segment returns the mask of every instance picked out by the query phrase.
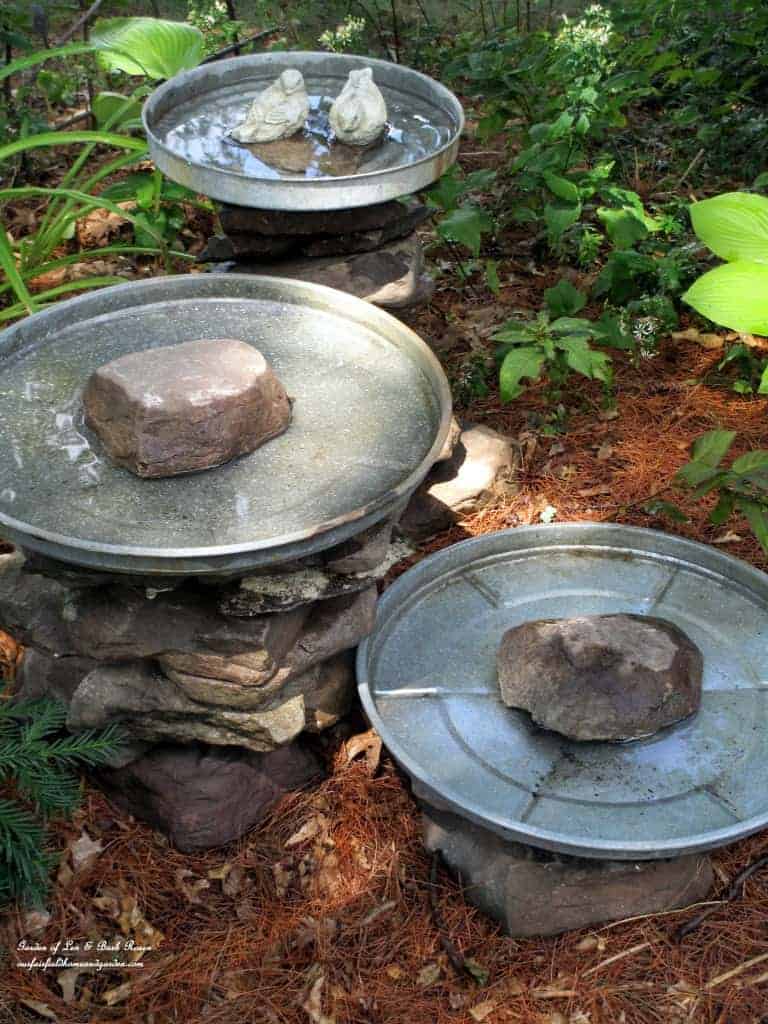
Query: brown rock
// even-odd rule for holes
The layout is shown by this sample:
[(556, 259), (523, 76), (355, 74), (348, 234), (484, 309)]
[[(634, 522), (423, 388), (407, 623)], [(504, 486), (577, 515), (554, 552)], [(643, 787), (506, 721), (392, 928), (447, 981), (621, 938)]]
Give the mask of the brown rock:
[(451, 813), (425, 806), (423, 822), (426, 849), (440, 853), (450, 868), (462, 875), (466, 896), (473, 904), (500, 922), (512, 937), (549, 936), (603, 922), (653, 914), (683, 907), (707, 898), (713, 879), (711, 864), (707, 855), (692, 855), (671, 859), (647, 861), (601, 861), (559, 856), (508, 841)]
[(194, 341), (132, 353), (99, 368), (89, 378), (84, 395), (86, 422), (99, 436), (112, 460), (142, 477), (164, 477), (211, 468), (250, 451), (284, 431), (290, 422), (290, 403), (284, 389), (259, 351), (244, 342), (230, 339)]
[(283, 794), (301, 788), (322, 773), (316, 758), (299, 743), (293, 743), (271, 753), (256, 754), (239, 748), (165, 744), (156, 747), (121, 770), (100, 771), (97, 780), (117, 806), (165, 833), (179, 850), (188, 853), (220, 846), (237, 839), (262, 819)]
[(223, 204), (220, 209), (220, 219), (224, 233), (248, 233), (268, 235), (285, 235), (308, 236), (344, 234), (374, 230), (399, 224), (402, 220), (418, 216), (422, 219), (430, 216), (431, 211), (416, 199), (412, 198), (404, 202), (394, 200), (388, 202), (344, 210), (314, 211), (287, 211), (269, 210)]
[(625, 614), (533, 621), (509, 630), (503, 638), (498, 655), (498, 669), (502, 698), (508, 706), (528, 710), (537, 724), (576, 740), (627, 740), (647, 736), (692, 714), (699, 707), (703, 664), (700, 651), (677, 626), (662, 619)]

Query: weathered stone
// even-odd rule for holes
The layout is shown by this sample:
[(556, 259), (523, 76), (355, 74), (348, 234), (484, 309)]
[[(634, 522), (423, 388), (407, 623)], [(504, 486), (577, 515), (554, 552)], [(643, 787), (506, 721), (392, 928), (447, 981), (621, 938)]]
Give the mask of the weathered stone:
[(72, 613), (77, 594), (75, 590), (62, 582), (50, 580), (43, 576), (25, 571), (25, 566), (17, 561), (0, 575), (0, 627), (8, 632), (18, 641), (27, 646), (58, 654), (77, 654), (69, 640), (67, 622)]
[(231, 339), (194, 341), (127, 354), (99, 368), (89, 378), (83, 398), (87, 425), (97, 433), (113, 461), (142, 477), (163, 477), (207, 469), (253, 450), (284, 431), (290, 422), (290, 403), (284, 389), (263, 356), (248, 343)]
[(113, 722), (120, 722), (123, 729), (131, 739), (160, 742), (170, 739), (183, 742), (198, 741), (218, 746), (242, 746), (258, 753), (272, 750), (294, 739), (305, 727), (306, 715), (303, 695), (297, 695), (268, 710), (252, 711), (232, 710), (200, 703), (187, 697), (176, 684), (145, 661), (115, 665), (101, 665), (88, 674), (74, 693), (69, 708), (66, 727), (73, 732), (88, 728), (102, 728)]
[(279, 700), (288, 699), (300, 693), (304, 698), (306, 721), (305, 730), (316, 733), (332, 726), (351, 709), (356, 690), (356, 679), (354, 665), (354, 652), (350, 650), (314, 666), (306, 672), (288, 682), (278, 695)]
[(614, 614), (529, 622), (509, 630), (504, 636), (498, 654), (498, 671), (502, 697), (506, 705), (528, 711), (537, 724), (577, 740), (627, 740), (647, 736), (692, 714), (699, 707), (703, 662), (700, 651), (676, 625), (661, 619), (627, 614)]
[(299, 743), (292, 743), (268, 754), (255, 754), (243, 749), (169, 744), (157, 746), (121, 771), (101, 771), (97, 780), (118, 807), (162, 831), (179, 850), (188, 853), (220, 846), (237, 839), (266, 815), (277, 800), (286, 793), (301, 788), (320, 775), (321, 769), (315, 757)]
[(425, 844), (430, 852), (440, 852), (447, 865), (461, 876), (467, 899), (503, 925), (507, 933), (514, 937), (549, 936), (599, 923), (668, 911), (706, 899), (713, 881), (711, 864), (707, 855), (692, 855), (673, 859), (634, 862), (587, 860), (550, 854), (502, 838), (455, 815), (426, 806), (423, 816)]
[(390, 547), (394, 524), (391, 519), (382, 523), (378, 523), (326, 552), (324, 560), (327, 571), (333, 574), (351, 575), (373, 571), (385, 561)]
[(53, 559), (36, 552), (25, 551), (24, 567), (26, 572), (45, 576), (63, 583), (73, 588), (92, 588), (116, 585), (132, 589), (142, 593), (151, 600), (160, 593), (177, 589), (187, 581), (187, 577), (176, 577), (110, 573)]
[[(300, 609), (280, 615), (239, 620), (225, 617), (218, 612), (215, 592), (200, 592), (190, 589), (165, 593), (150, 601), (139, 594), (121, 587), (113, 587), (92, 591), (79, 591), (70, 602), (68, 616), (69, 651), (101, 661), (119, 661), (173, 654), (199, 654), (207, 657), (216, 656), (251, 655), (239, 664), (251, 674), (251, 681), (268, 678), (297, 639), (307, 611)], [(58, 649), (63, 653), (67, 650), (63, 643)]]
[(383, 560), (371, 570), (355, 573), (334, 573), (318, 568), (306, 568), (288, 573), (257, 574), (243, 578), (236, 587), (226, 592), (220, 601), (220, 609), (224, 615), (246, 617), (286, 611), (319, 601), (332, 599), (364, 589), (385, 576), (390, 568), (413, 551), (400, 541), (389, 545)]
[(308, 236), (350, 234), (395, 226), (415, 216), (420, 218), (415, 224), (431, 216), (432, 211), (414, 197), (403, 201), (394, 200), (378, 204), (344, 210), (312, 211), (285, 211), (261, 209), (223, 204), (220, 208), (220, 220), (225, 234), (242, 233), (275, 236)]
[(68, 704), (79, 685), (88, 673), (94, 669), (98, 663), (92, 659), (75, 656), (65, 656), (61, 657), (26, 647), (17, 670), (15, 682), (15, 695), (21, 700), (32, 700), (44, 697), (53, 698)]
[(407, 239), (376, 251), (346, 258), (334, 257), (311, 259), (289, 260), (273, 264), (234, 264), (231, 269), (237, 272), (254, 272), (290, 278), (325, 285), (355, 296), (387, 309), (400, 309), (428, 302), (434, 290), (434, 284), (429, 276), (423, 273), (423, 253), (417, 239)]
[(415, 493), (399, 523), (399, 527), (405, 535), (414, 539), (422, 539), (450, 526), (462, 515), (468, 515), (485, 507), (491, 500), (516, 492), (515, 477), (517, 459), (510, 439), (485, 425), (465, 425), (449, 458), (437, 462)]
[(435, 465), (450, 460), (457, 446), (460, 442), (462, 430), (460, 425), (455, 416), (452, 415), (448, 433), (442, 448), (435, 462)]

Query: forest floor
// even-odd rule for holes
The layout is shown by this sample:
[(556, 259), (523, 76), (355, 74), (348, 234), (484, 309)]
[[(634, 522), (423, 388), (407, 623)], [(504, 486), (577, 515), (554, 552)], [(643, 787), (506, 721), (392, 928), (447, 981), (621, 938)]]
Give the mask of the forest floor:
[[(55, 837), (68, 852), (54, 885), (48, 919), (15, 913), (4, 924), (9, 956), (0, 969), (0, 1024), (46, 1020), (75, 1024), (109, 1021), (143, 1024), (573, 1024), (757, 1024), (768, 1019), (768, 869), (751, 876), (741, 897), (723, 904), (680, 943), (673, 933), (698, 912), (690, 909), (598, 927), (545, 940), (510, 940), (465, 900), (460, 884), (441, 870), (432, 900), (429, 861), (421, 846), (419, 814), (406, 782), (369, 734), (361, 717), (352, 726), (336, 727), (321, 743), (329, 777), (310, 791), (285, 798), (269, 818), (235, 844), (203, 855), (181, 855), (157, 833), (117, 811), (91, 785), (74, 821), (55, 826)], [(566, 398), (568, 417), (564, 433), (543, 431), (549, 411), (545, 385), (536, 385), (511, 404), (501, 405), (492, 378), (488, 394), (459, 404), (457, 415), (501, 430), (516, 440), (522, 458), (517, 492), (428, 541), (411, 561), (469, 536), (542, 521), (612, 521), (662, 529), (714, 545), (765, 570), (768, 560), (742, 521), (715, 528), (706, 519), (712, 505), (668, 489), (696, 437), (717, 426), (739, 431), (736, 451), (768, 447), (768, 400), (744, 397), (711, 382), (723, 352), (669, 337), (654, 356), (635, 364), (627, 354), (614, 353), (617, 405), (606, 410), (601, 388), (581, 379)], [(430, 306), (412, 317), (411, 324), (435, 349), (454, 385), (492, 350), (491, 333), (514, 312), (540, 310), (543, 290), (563, 277), (564, 267), (538, 265), (524, 236), (501, 239), (499, 297), (446, 271)], [(18, 968), (16, 943), (33, 935), (43, 945), (65, 937), (130, 938), (150, 948), (139, 968), (79, 975)], [(715, 853), (716, 901), (746, 864), (768, 853), (768, 834), (764, 833)], [(660, 495), (675, 500), (689, 519), (673, 523), (643, 511), (648, 500)], [(444, 949), (446, 939), (476, 964), (479, 980), (457, 975)], [(73, 872), (71, 847), (84, 833), (97, 845), (90, 860)], [(202, 235), (208, 227), (198, 213), (189, 233)]]

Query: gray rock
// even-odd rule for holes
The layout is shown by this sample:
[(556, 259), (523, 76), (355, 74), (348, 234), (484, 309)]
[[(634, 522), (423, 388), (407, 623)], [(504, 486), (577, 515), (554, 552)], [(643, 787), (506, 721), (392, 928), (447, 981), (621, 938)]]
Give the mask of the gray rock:
[(334, 574), (351, 575), (373, 571), (384, 562), (389, 551), (394, 525), (392, 519), (382, 523), (378, 523), (326, 552), (324, 557), (325, 567), (328, 572)]
[(251, 233), (271, 236), (280, 235), (306, 236), (347, 234), (393, 226), (417, 214), (424, 220), (433, 212), (414, 197), (402, 202), (393, 201), (345, 210), (298, 212), (271, 210), (225, 205), (220, 206), (220, 220), (225, 233)]
[(231, 339), (193, 341), (131, 353), (99, 368), (89, 377), (83, 397), (87, 425), (96, 432), (113, 461), (142, 477), (164, 477), (207, 469), (251, 451), (286, 430), (290, 421), (290, 405), (286, 392), (262, 355), (248, 343)]
[(318, 733), (333, 725), (349, 712), (356, 694), (356, 680), (354, 664), (354, 652), (349, 650), (315, 666), (286, 684), (279, 694), (281, 700), (301, 693), (304, 698), (306, 720), (305, 729), (309, 732)]
[(713, 881), (711, 864), (707, 855), (692, 855), (673, 859), (633, 862), (586, 860), (554, 855), (506, 840), (455, 815), (425, 807), (423, 819), (425, 844), (429, 852), (440, 852), (447, 865), (461, 876), (467, 900), (501, 923), (511, 937), (550, 936), (600, 923), (668, 911), (706, 899)]
[(143, 594), (151, 599), (160, 593), (173, 590), (185, 583), (188, 578), (178, 577), (139, 575), (106, 572), (53, 559), (36, 552), (25, 551), (24, 566), (26, 572), (42, 575), (61, 582), (73, 588), (92, 588), (116, 585), (132, 589)]
[(16, 674), (15, 685), (15, 695), (21, 700), (32, 700), (44, 697), (53, 698), (68, 704), (84, 677), (99, 664), (92, 659), (75, 656), (66, 656), (60, 657), (30, 648), (26, 648)]
[[(301, 630), (307, 610), (301, 609), (283, 614), (247, 619), (226, 618), (218, 612), (216, 591), (199, 593), (191, 588), (161, 594), (152, 601), (122, 586), (76, 592), (68, 607), (68, 637), (59, 646), (60, 653), (75, 653), (101, 661), (115, 662), (173, 654), (199, 654), (207, 657), (245, 655), (252, 656), (239, 662), (242, 670), (250, 672), (252, 681), (268, 678), (295, 642)], [(240, 669), (234, 679), (241, 678)]]
[(515, 478), (518, 461), (511, 439), (490, 428), (482, 425), (465, 425), (449, 456), (444, 448), (442, 460), (437, 462), (413, 496), (399, 523), (399, 527), (405, 535), (413, 539), (422, 539), (449, 527), (461, 517), (480, 510), (490, 502), (517, 492)]
[[(355, 573), (335, 573), (319, 568), (305, 568), (292, 572), (264, 573), (243, 577), (237, 586), (226, 592), (221, 599), (219, 607), (224, 615), (236, 617), (245, 617), (283, 612), (306, 605), (335, 598), (362, 590), (384, 577), (391, 567), (408, 555), (413, 553), (411, 548), (400, 541), (389, 545), (381, 562), (372, 569)], [(354, 559), (347, 559), (345, 565), (353, 564)]]
[(136, 662), (117, 665), (101, 665), (89, 673), (79, 685), (72, 698), (67, 719), (67, 728), (73, 732), (89, 728), (101, 728), (118, 721), (130, 738), (155, 743), (171, 739), (180, 742), (200, 741), (216, 746), (241, 746), (256, 752), (270, 751), (293, 740), (305, 727), (306, 715), (303, 695), (297, 695), (268, 710), (232, 710), (219, 706), (206, 705), (190, 699), (179, 687), (147, 662)]
[(273, 264), (261, 265), (236, 264), (231, 269), (237, 272), (254, 272), (290, 278), (325, 285), (355, 296), (387, 309), (402, 309), (429, 302), (435, 286), (428, 275), (423, 273), (423, 253), (417, 240), (413, 237), (378, 250), (346, 258), (337, 257), (291, 260)]
[(78, 591), (64, 583), (48, 579), (41, 575), (25, 571), (25, 566), (17, 562), (0, 575), (0, 627), (8, 632), (19, 642), (43, 651), (59, 654), (77, 654), (69, 638), (67, 621), (75, 606)]
[(509, 630), (504, 636), (498, 654), (498, 672), (502, 698), (508, 706), (527, 710), (537, 724), (576, 740), (627, 740), (647, 736), (692, 714), (699, 707), (703, 663), (700, 651), (677, 626), (659, 618), (618, 614), (529, 622)]
[(97, 780), (118, 807), (162, 831), (180, 851), (187, 853), (218, 847), (237, 839), (266, 816), (277, 800), (286, 793), (302, 788), (321, 774), (319, 763), (311, 753), (296, 742), (268, 754), (255, 754), (243, 749), (166, 744), (155, 747), (121, 771), (101, 771)]

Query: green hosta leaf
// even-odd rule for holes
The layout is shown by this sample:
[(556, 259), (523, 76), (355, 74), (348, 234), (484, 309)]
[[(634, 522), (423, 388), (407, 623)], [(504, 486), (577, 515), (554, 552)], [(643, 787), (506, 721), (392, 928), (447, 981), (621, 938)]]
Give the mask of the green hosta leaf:
[(579, 220), (582, 211), (581, 203), (573, 205), (547, 204), (544, 209), (544, 217), (551, 240), (555, 241), (559, 240), (567, 229)]
[(94, 96), (92, 103), (92, 111), (99, 128), (107, 126), (111, 129), (124, 127), (127, 122), (136, 122), (140, 123), (142, 107), (142, 103), (138, 100), (115, 92), (105, 91)]
[(500, 369), (500, 393), (502, 401), (506, 402), (514, 399), (522, 393), (523, 389), (519, 384), (523, 378), (538, 379), (545, 360), (545, 354), (537, 347), (530, 347), (515, 348), (506, 355)]
[(753, 262), (739, 261), (722, 265), (702, 275), (683, 296), (684, 300), (701, 314), (716, 323), (736, 331), (764, 335), (768, 334), (768, 265)]
[(607, 355), (591, 348), (585, 338), (576, 336), (570, 336), (558, 341), (558, 345), (565, 353), (567, 365), (573, 370), (591, 379), (595, 379), (608, 383), (611, 378), (611, 361)]
[(444, 239), (462, 244), (474, 254), (478, 256), (483, 234), (493, 232), (493, 223), (488, 213), (480, 207), (469, 203), (463, 205), (445, 216), (440, 222), (437, 228), (438, 232)]
[(765, 552), (768, 553), (768, 509), (759, 502), (746, 499), (737, 499), (736, 508), (744, 514), (754, 535)]
[(604, 225), (609, 238), (618, 250), (629, 249), (637, 242), (645, 238), (649, 233), (645, 223), (635, 210), (628, 208), (617, 210), (603, 207), (597, 209), (597, 215)]
[(204, 57), (204, 40), (202, 34), (197, 28), (185, 23), (146, 17), (102, 19), (96, 22), (91, 34), (91, 42), (100, 50), (99, 61), (109, 70), (119, 70), (131, 75), (144, 75), (155, 80), (171, 78), (181, 71), (196, 67)]
[(739, 260), (756, 263), (768, 263), (768, 197), (753, 194), (736, 192), (723, 194), (694, 204), (689, 208), (694, 229), (698, 237), (719, 257), (730, 262)]
[(544, 171), (543, 176), (547, 186), (554, 195), (568, 203), (577, 203), (579, 199), (579, 190), (575, 184), (561, 176), (555, 174), (549, 171)]
[(552, 315), (558, 317), (577, 313), (586, 305), (587, 299), (586, 295), (573, 286), (567, 279), (562, 279), (558, 284), (544, 291), (545, 301)]
[(768, 366), (767, 364), (761, 376), (761, 379), (758, 388), (758, 394), (764, 395), (768, 395)]
[(712, 430), (699, 437), (693, 445), (692, 451), (693, 461), (713, 469), (717, 467), (730, 450), (737, 435), (735, 431), (719, 430)]

